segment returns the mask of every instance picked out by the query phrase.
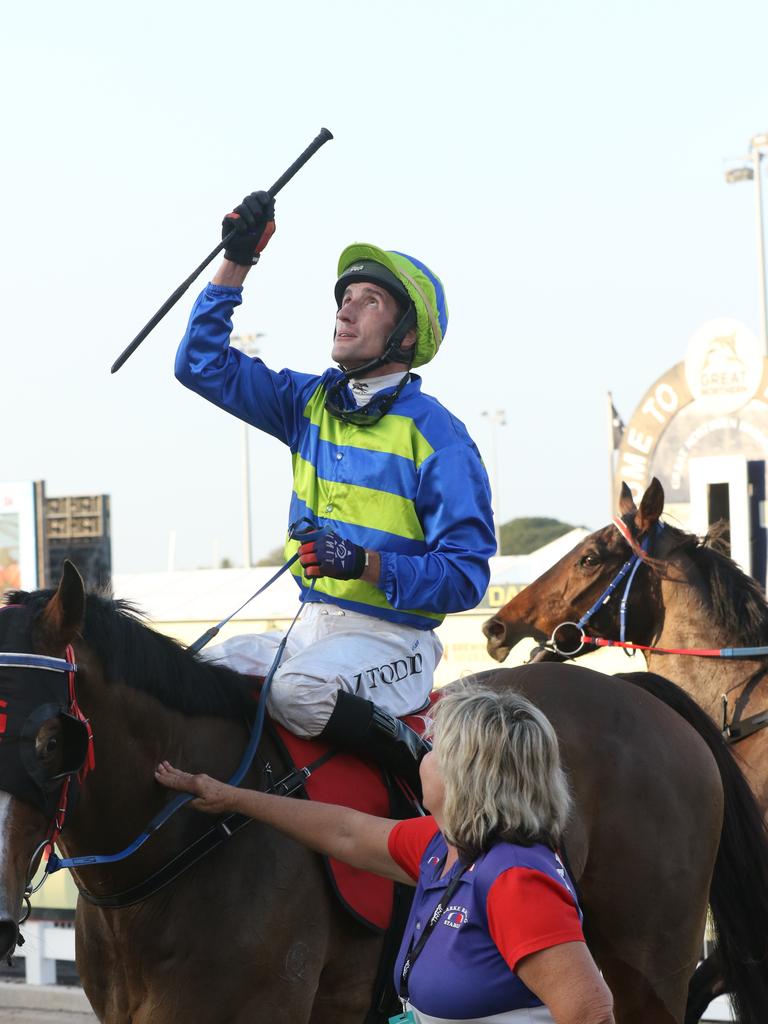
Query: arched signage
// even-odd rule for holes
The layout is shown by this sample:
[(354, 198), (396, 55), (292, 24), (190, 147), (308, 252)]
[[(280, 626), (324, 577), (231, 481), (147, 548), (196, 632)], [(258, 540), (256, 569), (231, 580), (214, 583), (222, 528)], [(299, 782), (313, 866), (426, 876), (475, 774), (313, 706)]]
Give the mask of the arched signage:
[(717, 319), (704, 324), (691, 337), (684, 362), (678, 363), (656, 381), (643, 397), (623, 433), (614, 478), (616, 498), (623, 480), (627, 483), (637, 502), (653, 476), (658, 477), (664, 486), (667, 510), (675, 512), (675, 506), (684, 525), (687, 520), (687, 508), (691, 499), (689, 468), (692, 459), (737, 454), (747, 460), (768, 461), (768, 362), (755, 335), (741, 322), (730, 319)]

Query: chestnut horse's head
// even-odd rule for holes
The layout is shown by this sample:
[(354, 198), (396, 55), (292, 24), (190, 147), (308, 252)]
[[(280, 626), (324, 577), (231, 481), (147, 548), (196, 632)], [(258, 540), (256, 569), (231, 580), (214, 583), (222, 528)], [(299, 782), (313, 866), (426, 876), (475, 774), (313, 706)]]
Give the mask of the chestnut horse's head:
[[(654, 478), (645, 493), (638, 509), (626, 484), (622, 486), (618, 519), (625, 529), (613, 524), (593, 533), (536, 580), (529, 585), (483, 625), (489, 654), (498, 661), (504, 661), (514, 645), (528, 637), (543, 642), (549, 640), (556, 628), (564, 623), (576, 623), (600, 597), (632, 553), (656, 525), (663, 510), (664, 496), (661, 484)], [(637, 576), (631, 596), (632, 628), (634, 642), (647, 642), (656, 630), (649, 604), (639, 598), (644, 586), (655, 585), (652, 575), (645, 567)], [(592, 635), (618, 637), (616, 623), (619, 598), (615, 597), (590, 618), (589, 629)], [(573, 625), (558, 632), (558, 639), (565, 647), (576, 647), (579, 633)]]
[(81, 627), (85, 597), (83, 583), (75, 568), (67, 561), (58, 590), (52, 593), (41, 611), (36, 612), (22, 603), (27, 595), (17, 591), (6, 596), (6, 604), (0, 608), (0, 960), (11, 954), (16, 944), (24, 892), (53, 819), (64, 778), (81, 767), (83, 750), (82, 729), (68, 716), (68, 679), (66, 651)]

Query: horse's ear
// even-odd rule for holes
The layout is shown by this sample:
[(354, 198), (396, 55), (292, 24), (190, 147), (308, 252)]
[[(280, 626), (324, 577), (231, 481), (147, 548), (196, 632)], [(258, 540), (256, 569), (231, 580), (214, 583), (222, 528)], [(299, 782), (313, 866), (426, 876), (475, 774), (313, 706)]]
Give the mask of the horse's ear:
[(619, 500), (619, 513), (621, 518), (625, 518), (626, 516), (634, 513), (637, 511), (631, 491), (626, 482), (622, 482), (622, 485)]
[(635, 522), (637, 530), (641, 533), (645, 533), (656, 524), (664, 508), (664, 490), (658, 479), (654, 477), (644, 493)]
[(79, 634), (83, 621), (85, 606), (85, 588), (82, 578), (72, 562), (65, 560), (61, 579), (57, 591), (47, 604), (43, 616), (44, 627), (51, 640), (61, 645), (68, 645)]

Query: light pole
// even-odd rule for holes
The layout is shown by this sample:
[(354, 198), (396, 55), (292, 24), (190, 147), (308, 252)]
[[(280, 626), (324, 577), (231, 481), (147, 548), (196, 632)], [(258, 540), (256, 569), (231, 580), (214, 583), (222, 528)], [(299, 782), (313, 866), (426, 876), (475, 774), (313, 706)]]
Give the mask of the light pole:
[(506, 426), (506, 411), (498, 408), (495, 412), (483, 411), (482, 416), (488, 418), (491, 426), (491, 454), (494, 519), (497, 550), (497, 554), (501, 555), (501, 543), (499, 513), (498, 447), (498, 428)]
[(760, 331), (765, 353), (768, 356), (768, 314), (766, 308), (766, 273), (762, 193), (762, 161), (768, 154), (768, 132), (753, 136), (750, 142), (750, 151), (748, 156), (743, 158), (745, 162), (726, 171), (725, 177), (728, 184), (749, 180), (755, 181), (755, 203), (760, 292)]
[[(250, 465), (249, 450), (248, 424), (242, 420), (242, 444), (241, 448), (242, 460), (243, 518), (243, 562), (245, 568), (252, 568), (251, 511)], [(230, 339), (230, 345), (250, 357), (258, 355), (259, 349), (257, 343), (259, 339), (265, 337), (262, 332), (237, 335), (232, 335)]]

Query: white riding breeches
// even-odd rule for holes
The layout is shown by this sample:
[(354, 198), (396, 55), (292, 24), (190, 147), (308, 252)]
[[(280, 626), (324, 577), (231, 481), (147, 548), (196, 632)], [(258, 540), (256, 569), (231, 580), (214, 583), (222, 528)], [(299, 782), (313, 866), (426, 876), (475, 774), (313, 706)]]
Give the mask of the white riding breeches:
[[(337, 690), (342, 689), (372, 701), (396, 717), (416, 712), (425, 707), (432, 687), (434, 672), (442, 654), (442, 645), (434, 631), (417, 629), (323, 603), (307, 603), (289, 635), (282, 660), (273, 678), (268, 705), (269, 714), (292, 732), (303, 737), (317, 736), (324, 728), (335, 706)], [(265, 675), (269, 669), (284, 632), (273, 632), (235, 636), (203, 651), (201, 656), (246, 674)]]

